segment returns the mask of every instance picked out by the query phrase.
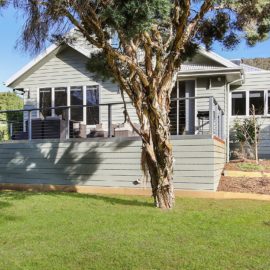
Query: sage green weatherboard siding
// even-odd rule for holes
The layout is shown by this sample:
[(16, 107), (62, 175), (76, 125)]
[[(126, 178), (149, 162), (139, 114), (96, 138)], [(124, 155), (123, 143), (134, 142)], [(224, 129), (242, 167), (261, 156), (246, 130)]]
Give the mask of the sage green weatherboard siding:
[[(58, 55), (52, 54), (44, 59), (11, 85), (14, 87), (27, 89), (31, 92), (29, 100), (25, 94), (25, 103), (26, 107), (37, 107), (37, 97), (39, 88), (76, 86), (99, 85), (100, 93), (100, 103), (105, 104), (110, 103), (123, 102), (117, 85), (111, 81), (99, 81), (86, 69), (86, 65), (88, 58), (73, 49), (68, 47), (57, 54)], [(208, 78), (197, 78), (196, 92), (195, 95), (199, 97), (213, 95), (217, 100), (222, 108), (224, 110), (225, 94), (225, 78), (211, 77), (211, 88), (207, 90)], [(124, 120), (122, 105), (112, 106), (112, 119), (113, 123), (122, 123)], [(197, 100), (197, 111), (209, 111), (209, 103), (208, 98)], [(100, 107), (100, 118), (105, 127), (107, 126), (108, 116), (108, 107)], [(137, 117), (134, 109), (128, 104), (128, 110), (132, 120), (137, 123)], [(33, 117), (37, 116), (37, 112), (33, 112)]]
[[(243, 91), (266, 90), (270, 90), (270, 73), (270, 71), (266, 72), (246, 73), (245, 82), (243, 85), (236, 87), (232, 87), (232, 91)], [(262, 158), (270, 158), (270, 120), (269, 116), (264, 116), (266, 117), (260, 117), (260, 121), (262, 125), (261, 128), (259, 143), (259, 157)], [(230, 117), (230, 126), (232, 130), (236, 117), (234, 117)], [(238, 119), (242, 119), (245, 117), (241, 116), (237, 116)], [(267, 105), (270, 106), (270, 104)]]
[[(62, 142), (56, 141), (38, 142), (26, 143), (28, 142), (5, 143), (0, 144), (0, 183), (50, 184), (67, 185), (81, 185), (103, 187), (141, 187), (148, 186), (143, 182), (135, 186), (132, 182), (142, 177), (140, 166), (141, 143), (139, 139), (128, 140), (106, 139), (98, 140), (92, 141), (70, 141)], [(224, 144), (210, 137), (202, 136), (184, 136), (184, 139), (179, 139), (173, 138), (172, 142), (174, 151), (175, 162), (174, 181), (176, 189), (193, 190), (215, 190), (217, 186), (224, 164), (225, 155)]]
[[(39, 88), (57, 87), (78, 86), (98, 85), (100, 90), (100, 103), (106, 104), (108, 103), (123, 102), (117, 85), (111, 81), (100, 81), (96, 80), (94, 74), (92, 74), (86, 69), (86, 65), (88, 58), (71, 48), (68, 48), (56, 55), (52, 55), (46, 58), (24, 75), (17, 81), (13, 83), (14, 87), (19, 88), (29, 89), (30, 93), (30, 99), (26, 98), (29, 95), (25, 95), (25, 103), (26, 107), (37, 107), (37, 96)], [(123, 106), (113, 106), (112, 111), (112, 120), (116, 123), (122, 123), (124, 119), (123, 112)], [(106, 124), (108, 117), (108, 108), (104, 106), (100, 108), (101, 122)], [(135, 116), (135, 111), (131, 109), (129, 110), (132, 120)], [(34, 112), (33, 117), (37, 116), (36, 112)]]

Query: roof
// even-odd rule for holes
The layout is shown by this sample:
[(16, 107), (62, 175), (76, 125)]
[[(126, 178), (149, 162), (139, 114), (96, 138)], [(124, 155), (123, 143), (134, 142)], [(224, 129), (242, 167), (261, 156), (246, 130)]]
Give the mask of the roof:
[[(69, 33), (69, 37), (72, 37), (72, 41), (67, 44), (60, 44), (58, 45), (54, 44), (49, 47), (43, 52), (12, 76), (4, 84), (9, 87), (17, 80), (26, 73), (48, 56), (52, 54), (56, 54), (62, 49), (63, 45), (67, 45), (71, 47), (75, 50), (79, 52), (87, 57), (90, 57), (92, 53), (96, 52), (99, 50), (88, 42), (78, 31), (73, 30)], [(217, 63), (217, 66), (211, 65), (202, 65), (204, 64), (197, 65), (193, 63), (188, 64), (188, 63), (183, 64), (180, 73), (186, 71), (184, 72), (189, 72), (197, 70), (213, 70), (220, 69), (220, 64), (224, 70), (231, 69), (241, 69), (241, 67), (222, 57), (211, 51), (207, 51), (207, 50), (201, 47), (199, 50), (198, 54), (210, 59)]]
[(242, 63), (240, 65), (246, 73), (261, 72), (267, 72), (267, 70), (266, 70), (252, 66)]

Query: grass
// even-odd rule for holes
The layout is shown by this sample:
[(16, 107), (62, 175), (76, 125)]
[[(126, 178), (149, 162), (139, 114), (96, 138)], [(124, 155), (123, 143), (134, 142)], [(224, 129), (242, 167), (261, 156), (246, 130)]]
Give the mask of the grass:
[(113, 197), (58, 193), (0, 192), (0, 269), (94, 269), (190, 269), (270, 269), (270, 206), (269, 202), (234, 200), (177, 199), (177, 204), (174, 210), (166, 212), (153, 208), (151, 199), (143, 197), (127, 197), (119, 196)]
[(265, 168), (266, 170), (265, 166), (259, 164), (251, 163), (241, 163), (237, 164), (238, 168), (243, 171), (263, 171)]

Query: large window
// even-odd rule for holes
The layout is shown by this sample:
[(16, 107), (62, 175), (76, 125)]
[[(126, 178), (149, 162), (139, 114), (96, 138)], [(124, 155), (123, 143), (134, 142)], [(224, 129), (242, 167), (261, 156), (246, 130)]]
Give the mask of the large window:
[(51, 88), (41, 88), (39, 92), (39, 106), (41, 109), (40, 113), (45, 119), (47, 116), (51, 116), (51, 110), (48, 110), (48, 108), (52, 107), (52, 95)]
[(88, 106), (92, 106), (91, 107), (87, 107), (87, 125), (94, 125), (99, 123), (99, 107), (96, 105), (99, 105), (99, 90), (98, 86), (87, 86), (86, 91), (86, 101)]
[[(59, 107), (79, 106), (70, 108), (70, 120), (82, 122), (88, 125), (95, 125), (100, 122), (100, 118), (99, 101), (100, 97), (99, 86), (95, 85), (96, 86), (73, 86), (69, 88), (68, 87), (40, 88), (39, 91), (39, 95), (40, 117), (45, 118), (48, 116), (56, 116), (65, 121), (67, 110), (62, 108), (56, 108)], [(47, 109), (51, 107), (57, 107), (54, 109)]]
[(233, 116), (238, 115), (246, 115), (246, 93), (244, 92), (233, 92), (232, 95), (232, 114)]
[(250, 91), (249, 94), (249, 114), (251, 115), (253, 112), (253, 105), (254, 107), (256, 116), (257, 115), (263, 115), (264, 113), (264, 91)]
[[(83, 87), (79, 87), (75, 86), (77, 87), (71, 87), (70, 92), (70, 104), (71, 106), (76, 105), (83, 105)], [(83, 121), (83, 107), (74, 107), (76, 108), (71, 108), (71, 120), (78, 121)]]
[[(66, 106), (67, 106), (67, 88), (65, 87), (59, 87), (54, 89), (55, 93), (55, 107)], [(55, 115), (60, 116), (62, 115), (63, 118), (64, 112), (66, 110), (61, 109), (55, 109)]]

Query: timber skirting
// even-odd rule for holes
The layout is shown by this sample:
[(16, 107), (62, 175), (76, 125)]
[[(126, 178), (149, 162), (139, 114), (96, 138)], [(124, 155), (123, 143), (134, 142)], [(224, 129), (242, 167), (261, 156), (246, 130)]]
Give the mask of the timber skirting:
[[(2, 183), (0, 186), (0, 190), (30, 191), (43, 192), (53, 191), (72, 192), (88, 194), (121, 195), (130, 195), (151, 196), (151, 190), (146, 188), (123, 188), (101, 187), (97, 187), (70, 185), (59, 185), (31, 184), (6, 184)], [(270, 201), (270, 195), (267, 195), (248, 193), (218, 192), (206, 191), (195, 191), (175, 190), (176, 197), (196, 198), (215, 199), (244, 199), (255, 200)]]

